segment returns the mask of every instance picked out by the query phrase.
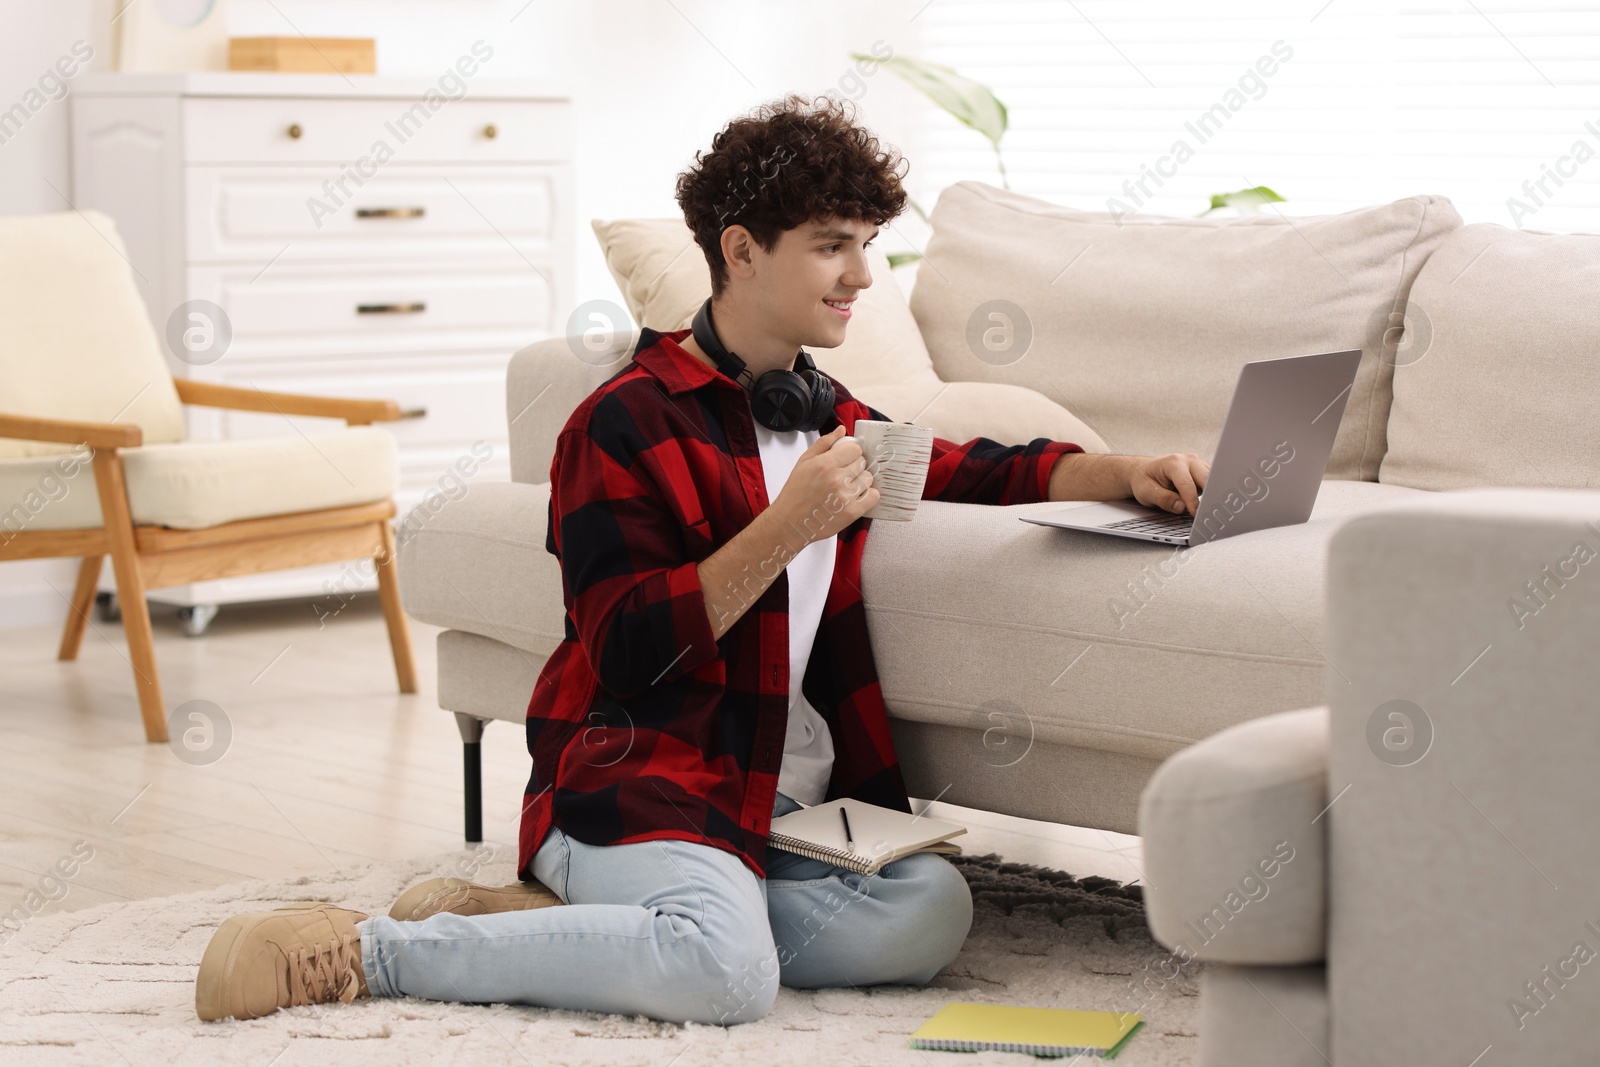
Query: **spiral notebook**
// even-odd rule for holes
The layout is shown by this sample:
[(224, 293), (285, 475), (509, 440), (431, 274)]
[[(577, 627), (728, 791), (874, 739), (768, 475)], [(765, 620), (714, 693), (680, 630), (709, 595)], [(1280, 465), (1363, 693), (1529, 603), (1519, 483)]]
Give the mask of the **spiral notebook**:
[(945, 1005), (909, 1038), (911, 1048), (966, 1052), (993, 1051), (1021, 1052), (1043, 1057), (1088, 1056), (1112, 1059), (1143, 1024), (1140, 1013), (1074, 1010), (956, 1002)]
[[(885, 864), (922, 850), (958, 856), (961, 847), (947, 839), (966, 833), (967, 828), (948, 821), (913, 814), (849, 798), (840, 799), (800, 809), (771, 820), (768, 842), (772, 847), (831, 863), (869, 876)], [(846, 812), (854, 848), (848, 846), (841, 811)]]

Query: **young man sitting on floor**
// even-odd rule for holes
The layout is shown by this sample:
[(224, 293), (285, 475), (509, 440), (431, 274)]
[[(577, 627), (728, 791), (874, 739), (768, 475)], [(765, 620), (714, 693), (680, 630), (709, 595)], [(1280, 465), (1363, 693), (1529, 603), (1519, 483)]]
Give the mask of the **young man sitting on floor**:
[[(880, 498), (851, 432), (858, 419), (889, 420), (800, 357), (802, 347), (835, 348), (845, 340), (852, 301), (873, 282), (864, 248), (906, 206), (896, 158), (834, 100), (789, 97), (732, 122), (677, 180), (677, 199), (710, 267), (713, 336), (745, 365), (721, 364), (684, 330), (644, 330), (631, 362), (577, 406), (559, 435), (552, 464), (547, 549), (561, 561), (567, 636), (543, 666), (526, 715), (533, 774), (525, 791), (515, 886), (496, 889), (443, 878), (412, 887), (389, 918), (318, 903), (231, 918), (220, 927), (200, 966), (195, 999), (202, 1019), (259, 1017), (291, 1004), (397, 995), (476, 1003), (516, 1003), (726, 1025), (762, 1018), (783, 986), (806, 988), (926, 983), (954, 960), (972, 923), (972, 899), (959, 870), (940, 854), (910, 854), (867, 876), (767, 846), (771, 818), (839, 796), (911, 811), (877, 681), (859, 579), (871, 508)], [(1075, 444), (1040, 438), (1010, 447), (980, 436), (961, 445), (936, 437), (923, 498), (979, 504), (1126, 498), (1192, 514), (1209, 468), (1192, 453), (1142, 457), (1087, 455)]]

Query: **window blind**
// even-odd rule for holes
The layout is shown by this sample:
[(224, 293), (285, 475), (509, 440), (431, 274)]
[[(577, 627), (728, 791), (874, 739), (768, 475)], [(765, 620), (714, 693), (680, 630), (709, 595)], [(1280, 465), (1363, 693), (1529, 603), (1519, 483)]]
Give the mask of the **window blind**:
[[(1212, 194), (1266, 184), (1288, 200), (1276, 209), (1292, 215), (1338, 212), (1421, 193), (1448, 195), (1466, 220), (1539, 230), (1600, 232), (1600, 9), (1573, 2), (1316, 0), (1290, 5), (1247, 0), (1183, 4), (1169, 0), (935, 0), (917, 15), (917, 57), (948, 65), (990, 87), (1009, 108), (1010, 126), (1000, 145), (1011, 188), (1072, 207), (1195, 216), (1206, 209)], [(1002, 184), (988, 140), (929, 104), (915, 128), (911, 193), (930, 211), (940, 189), (963, 178)]]

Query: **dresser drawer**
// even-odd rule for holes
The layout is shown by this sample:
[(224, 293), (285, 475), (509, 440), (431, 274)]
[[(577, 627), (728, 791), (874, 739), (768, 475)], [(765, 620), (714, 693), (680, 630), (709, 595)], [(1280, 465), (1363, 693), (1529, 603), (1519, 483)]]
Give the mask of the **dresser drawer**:
[(431, 165), (380, 169), (372, 178), (329, 190), (324, 185), (339, 178), (325, 167), (189, 167), (186, 176), (188, 200), (187, 253), (197, 262), (294, 260), (312, 258), (478, 258), (511, 252), (510, 244), (525, 252), (548, 251), (556, 241), (569, 238), (556, 227), (570, 195), (565, 167), (446, 167)]
[(325, 358), (345, 353), (414, 351), (443, 348), (504, 346), (507, 353), (539, 337), (555, 334), (555, 266), (541, 263), (541, 274), (518, 258), (501, 258), (492, 265), (440, 266), (431, 264), (348, 267), (276, 264), (264, 270), (256, 267), (197, 267), (190, 270), (190, 296), (214, 301), (226, 311), (233, 338), (222, 362), (302, 356)]
[[(247, 388), (325, 396), (396, 400), (403, 409), (426, 408), (426, 416), (377, 424), (397, 438), (404, 466), (446, 468), (475, 440), (489, 441), (495, 455), (481, 460), (509, 472), (509, 458), (502, 443), (506, 437), (505, 377), (509, 354), (501, 352), (441, 351), (388, 361), (378, 368), (365, 361), (345, 360), (322, 362), (283, 360), (261, 364), (234, 364), (225, 359), (194, 374), (197, 379)], [(344, 424), (337, 420), (190, 407), (190, 435), (207, 438), (244, 438), (324, 431)]]
[(433, 112), (422, 100), (300, 97), (251, 98), (193, 97), (183, 99), (184, 161), (191, 163), (327, 163), (335, 167), (326, 177), (337, 178), (343, 164), (356, 173), (420, 163), (571, 161), (573, 137), (570, 103), (560, 101), (473, 99), (447, 100)]

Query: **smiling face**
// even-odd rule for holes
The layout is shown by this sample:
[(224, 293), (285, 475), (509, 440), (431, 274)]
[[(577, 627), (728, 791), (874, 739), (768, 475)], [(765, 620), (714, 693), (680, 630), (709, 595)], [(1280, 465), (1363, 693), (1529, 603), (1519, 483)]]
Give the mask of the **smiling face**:
[(866, 251), (880, 228), (868, 222), (826, 217), (781, 233), (770, 256), (754, 245), (756, 295), (760, 313), (772, 333), (789, 343), (791, 354), (795, 347), (835, 348), (843, 343), (855, 298), (873, 283)]
[[(799, 348), (836, 348), (844, 342), (855, 299), (873, 283), (865, 249), (879, 233), (876, 224), (828, 217), (780, 232), (770, 253), (763, 250), (746, 227), (734, 224), (723, 232), (721, 246), (729, 274), (728, 286), (713, 302), (713, 324), (722, 343), (744, 361), (753, 381), (771, 369), (792, 369)], [(717, 365), (690, 336), (678, 344), (709, 368)]]

